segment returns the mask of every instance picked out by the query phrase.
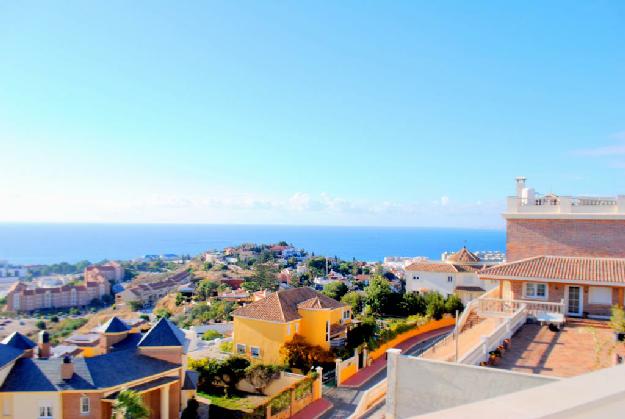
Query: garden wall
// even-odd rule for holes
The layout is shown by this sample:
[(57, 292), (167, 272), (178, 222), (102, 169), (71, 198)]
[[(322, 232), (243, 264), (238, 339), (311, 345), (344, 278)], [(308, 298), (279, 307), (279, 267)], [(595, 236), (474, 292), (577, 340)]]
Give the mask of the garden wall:
[(445, 317), (440, 320), (434, 320), (398, 335), (390, 341), (386, 342), (379, 347), (369, 353), (369, 359), (373, 361), (381, 357), (385, 356), (387, 350), (394, 347), (411, 338), (428, 332), (455, 325), (455, 319), (449, 315), (449, 317)]

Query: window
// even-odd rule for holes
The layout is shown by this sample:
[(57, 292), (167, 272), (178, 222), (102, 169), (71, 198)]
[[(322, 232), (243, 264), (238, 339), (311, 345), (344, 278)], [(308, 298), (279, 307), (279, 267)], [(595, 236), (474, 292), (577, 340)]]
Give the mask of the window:
[(90, 401), (88, 397), (86, 396), (82, 396), (80, 400), (80, 411), (81, 415), (86, 415), (90, 413)]
[(589, 287), (589, 303), (593, 304), (612, 305), (612, 289), (607, 287)]
[(287, 331), (286, 333), (288, 337), (291, 333), (291, 325), (289, 324), (287, 324)]
[(453, 282), (453, 277), (452, 276), (448, 276), (448, 279), (447, 277), (448, 282)]
[(46, 405), (40, 405), (39, 410), (39, 418), (42, 419), (49, 419), (53, 418), (52, 410), (52, 406), (48, 404)]
[(350, 310), (345, 310), (343, 313), (343, 319), (345, 320), (350, 319)]
[(328, 321), (326, 321), (326, 342), (329, 341), (330, 333), (330, 322)]
[(419, 280), (419, 276), (413, 276), (414, 281), (415, 280)]
[(260, 358), (260, 348), (258, 347), (251, 347), (251, 356), (255, 358)]
[(533, 298), (546, 299), (547, 297), (547, 284), (543, 283), (525, 283), (525, 297), (529, 298)]
[(237, 354), (242, 355), (244, 355), (246, 352), (246, 345), (244, 344), (236, 344)]

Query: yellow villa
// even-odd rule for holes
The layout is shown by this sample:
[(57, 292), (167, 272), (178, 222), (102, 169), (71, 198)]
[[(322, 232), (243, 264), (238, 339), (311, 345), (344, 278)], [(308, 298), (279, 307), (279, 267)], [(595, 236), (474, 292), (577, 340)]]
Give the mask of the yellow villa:
[(233, 311), (234, 323), (234, 353), (264, 363), (279, 363), (282, 359), (280, 348), (297, 334), (313, 345), (318, 345), (327, 350), (332, 347), (344, 345), (347, 334), (347, 328), (351, 321), (351, 312), (348, 306), (309, 288), (294, 288), (275, 292), (260, 300)]

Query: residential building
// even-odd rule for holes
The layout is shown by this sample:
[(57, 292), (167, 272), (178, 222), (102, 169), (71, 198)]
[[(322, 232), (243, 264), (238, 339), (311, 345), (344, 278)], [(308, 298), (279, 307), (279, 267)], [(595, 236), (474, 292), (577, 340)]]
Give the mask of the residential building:
[(484, 262), (475, 254), (464, 247), (454, 254), (443, 254), (443, 261), (439, 262), (427, 261), (420, 261), (412, 263), (404, 268), (404, 276), (407, 292), (421, 292), (436, 291), (446, 297), (453, 294), (458, 295), (465, 304), (475, 298), (498, 285), (498, 281), (481, 281), (476, 272), (493, 262)]
[(282, 359), (280, 348), (297, 334), (301, 336), (312, 345), (318, 345), (327, 350), (334, 346), (344, 345), (348, 327), (351, 322), (351, 315), (349, 307), (309, 288), (292, 288), (271, 293), (265, 298), (235, 310), (232, 314), (234, 319), (234, 329), (233, 336), (235, 353), (263, 363), (280, 363)]
[(46, 418), (63, 419), (83, 417), (109, 419), (112, 415), (112, 406), (120, 392), (125, 389), (137, 391), (150, 411), (150, 418), (170, 419), (178, 418), (187, 401), (195, 392), (196, 382), (193, 372), (186, 371), (186, 350), (188, 343), (180, 329), (166, 319), (161, 319), (144, 335), (129, 333), (123, 322), (113, 318), (102, 332), (102, 355), (87, 358), (66, 356), (62, 358), (51, 358), (49, 338), (45, 330), (40, 333), (38, 346), (22, 336), (0, 345), (0, 399), (2, 415), (7, 419), (34, 418)]
[(625, 195), (608, 197), (564, 196), (553, 194), (541, 195), (526, 186), (526, 179), (520, 176), (516, 181), (516, 195), (508, 198), (507, 209), (503, 215), (507, 224), (507, 260), (512, 262), (529, 257), (544, 255), (557, 256), (608, 257), (625, 258)]
[(186, 269), (173, 275), (165, 279), (158, 281), (141, 283), (129, 286), (115, 295), (116, 304), (128, 304), (134, 301), (138, 301), (144, 305), (149, 306), (153, 305), (159, 300), (165, 296), (170, 292), (176, 289), (181, 285), (186, 284), (190, 281), (190, 274)]
[(111, 282), (123, 277), (123, 267), (113, 262), (104, 265), (90, 266), (85, 269), (83, 284), (74, 285), (43, 286), (20, 281), (13, 284), (7, 292), (7, 310), (18, 312), (46, 309), (74, 307), (88, 305), (95, 299), (100, 299), (110, 294), (111, 288)]
[(517, 178), (517, 196), (508, 199), (508, 209), (503, 215), (507, 223), (507, 235), (508, 263), (485, 269), (478, 274), (482, 280), (494, 280), (500, 283), (498, 298), (558, 303), (564, 302), (567, 316), (609, 317), (612, 304), (624, 305), (625, 271), (625, 196), (610, 197), (582, 197), (560, 196), (553, 194), (542, 196), (525, 186), (525, 178)]
[(104, 276), (109, 282), (114, 283), (122, 281), (124, 277), (124, 268), (117, 262), (113, 261), (100, 265), (96, 265), (88, 266), (85, 270), (84, 275), (86, 280), (95, 280), (99, 276)]
[(0, 259), (0, 279), (9, 278), (13, 279), (17, 279), (25, 277), (28, 275), (28, 269), (23, 266), (10, 264), (6, 261)]

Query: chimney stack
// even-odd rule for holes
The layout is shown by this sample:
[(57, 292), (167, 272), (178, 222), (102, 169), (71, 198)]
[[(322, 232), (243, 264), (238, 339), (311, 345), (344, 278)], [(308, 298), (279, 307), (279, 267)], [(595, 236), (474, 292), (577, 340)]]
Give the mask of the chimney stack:
[(526, 178), (521, 176), (516, 178), (516, 194), (517, 198), (521, 198), (522, 196), (522, 192), (525, 187), (525, 184)]
[(38, 335), (38, 358), (46, 359), (50, 357), (50, 347), (49, 334), (46, 330), (42, 330)]
[(72, 377), (74, 373), (74, 366), (72, 362), (71, 356), (67, 355), (65, 355), (61, 364), (61, 378), (64, 380), (70, 380)]

